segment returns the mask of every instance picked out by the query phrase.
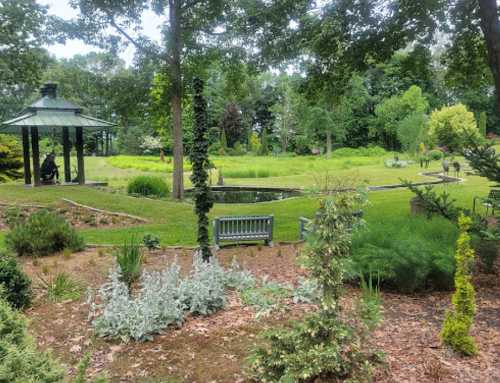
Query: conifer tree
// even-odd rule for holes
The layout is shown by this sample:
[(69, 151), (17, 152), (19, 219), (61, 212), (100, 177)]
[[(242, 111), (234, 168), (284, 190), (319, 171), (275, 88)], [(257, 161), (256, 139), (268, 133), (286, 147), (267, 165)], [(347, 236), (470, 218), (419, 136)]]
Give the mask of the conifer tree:
[(476, 311), (474, 287), (471, 282), (471, 270), (474, 260), (474, 251), (471, 247), (468, 231), (472, 222), (471, 218), (467, 217), (462, 214), (459, 219), (460, 234), (457, 243), (457, 248), (455, 258), (456, 262), (455, 283), (455, 291), (452, 297), (452, 301), (453, 309), (447, 312), (443, 325), (441, 336), (444, 343), (448, 345), (454, 350), (465, 355), (473, 355), (477, 353), (477, 348), (473, 338), (469, 335), (470, 329), (473, 324)]

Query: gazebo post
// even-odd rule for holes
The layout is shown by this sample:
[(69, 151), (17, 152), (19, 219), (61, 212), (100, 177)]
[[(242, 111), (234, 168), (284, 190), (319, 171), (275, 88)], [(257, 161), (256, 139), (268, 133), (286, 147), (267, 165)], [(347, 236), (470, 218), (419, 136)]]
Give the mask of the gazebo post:
[(30, 159), (29, 136), (29, 132), (28, 127), (24, 126), (22, 128), (22, 141), (23, 153), (24, 173), (25, 185), (31, 185), (32, 180), (31, 173)]
[(32, 125), (31, 130), (31, 141), (33, 161), (33, 170), (34, 182), (34, 186), (41, 186), (40, 168), (39, 145), (39, 140), (38, 127)]
[(71, 149), (70, 144), (69, 135), (69, 131), (68, 127), (63, 127), (62, 131), (63, 145), (64, 170), (64, 175), (66, 184), (71, 182), (70, 154)]
[(83, 131), (82, 127), (76, 127), (76, 141), (75, 143), (77, 155), (78, 178), (78, 182), (81, 186), (85, 184), (84, 164), (83, 141)]

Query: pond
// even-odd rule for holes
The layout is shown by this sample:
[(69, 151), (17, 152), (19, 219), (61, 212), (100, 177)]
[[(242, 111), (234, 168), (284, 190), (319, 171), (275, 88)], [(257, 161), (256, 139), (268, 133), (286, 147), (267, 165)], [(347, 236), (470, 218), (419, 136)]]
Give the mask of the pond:
[[(227, 204), (236, 203), (255, 203), (279, 200), (281, 200), (301, 195), (302, 194), (299, 190), (295, 189), (270, 188), (250, 187), (239, 187), (220, 186), (216, 187), (212, 187), (211, 189), (214, 195), (215, 203), (223, 203)], [(193, 194), (193, 190), (191, 189), (186, 191), (188, 197), (192, 198)]]

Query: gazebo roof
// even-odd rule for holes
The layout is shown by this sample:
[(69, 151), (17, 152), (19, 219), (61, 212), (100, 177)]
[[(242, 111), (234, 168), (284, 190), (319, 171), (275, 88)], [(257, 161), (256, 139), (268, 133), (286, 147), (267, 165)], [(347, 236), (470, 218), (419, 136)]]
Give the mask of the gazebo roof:
[(41, 90), (42, 98), (41, 98), (26, 108), (19, 117), (0, 123), (0, 132), (17, 132), (23, 127), (37, 127), (43, 131), (51, 128), (74, 127), (81, 127), (87, 129), (92, 129), (96, 130), (111, 127), (115, 125), (109, 122), (82, 114), (83, 108), (65, 100), (57, 97), (57, 84), (51, 83), (46, 83)]

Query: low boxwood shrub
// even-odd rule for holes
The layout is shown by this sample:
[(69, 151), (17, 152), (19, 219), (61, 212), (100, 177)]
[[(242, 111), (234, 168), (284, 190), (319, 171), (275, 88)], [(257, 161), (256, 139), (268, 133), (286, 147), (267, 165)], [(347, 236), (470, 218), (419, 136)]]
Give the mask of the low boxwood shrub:
[(19, 266), (13, 257), (0, 253), (0, 296), (8, 302), (13, 308), (22, 309), (28, 307), (31, 302), (31, 281), (29, 278)]
[(443, 152), (440, 150), (436, 149), (428, 152), (428, 156), (429, 156), (431, 160), (437, 161), (442, 159), (443, 157)]
[(32, 214), (28, 217), (15, 223), (7, 234), (5, 240), (7, 247), (20, 256), (26, 255), (43, 256), (67, 249), (74, 251), (81, 251), (84, 247), (84, 239), (69, 224), (63, 217), (49, 210), (43, 209)]
[(362, 274), (366, 279), (375, 274), (380, 280), (381, 286), (406, 293), (424, 290), (448, 290), (453, 287), (454, 263), (454, 244), (458, 234), (457, 229), (452, 223), (440, 217), (429, 219), (422, 217), (401, 217), (400, 219), (386, 220), (382, 222), (371, 221), (364, 230), (359, 231), (353, 238), (353, 254), (351, 266), (354, 271), (353, 275)]
[(137, 195), (149, 197), (153, 197), (162, 198), (167, 196), (169, 192), (169, 188), (167, 183), (160, 177), (143, 175), (135, 177), (128, 183), (127, 188), (127, 193), (130, 195)]
[(62, 382), (64, 374), (60, 366), (46, 353), (38, 351), (34, 343), (27, 333), (27, 326), (23, 315), (15, 310), (4, 300), (0, 299), (0, 382), (19, 383), (33, 382), (54, 383)]

